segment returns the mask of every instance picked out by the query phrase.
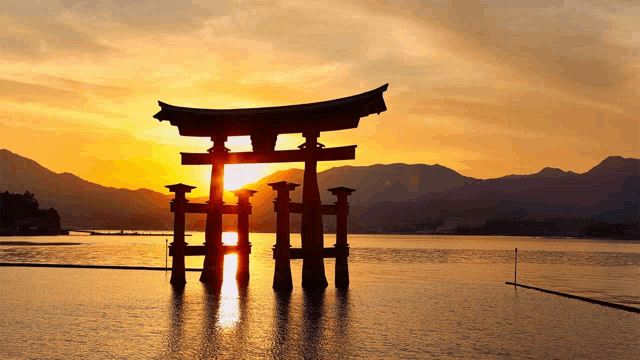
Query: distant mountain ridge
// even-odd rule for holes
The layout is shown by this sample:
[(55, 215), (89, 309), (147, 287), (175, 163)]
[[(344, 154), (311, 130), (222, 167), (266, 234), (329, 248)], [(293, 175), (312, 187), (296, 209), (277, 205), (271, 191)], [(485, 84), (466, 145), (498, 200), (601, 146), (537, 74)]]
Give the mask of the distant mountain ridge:
[(617, 157), (608, 157), (589, 171), (582, 174), (564, 172), (558, 169), (544, 170), (536, 174), (521, 176), (510, 176), (494, 179), (476, 181), (454, 190), (429, 194), (419, 198), (407, 201), (378, 203), (368, 207), (353, 208), (353, 212), (360, 222), (381, 223), (407, 223), (407, 219), (413, 219), (413, 224), (455, 217), (473, 220), (485, 220), (496, 217), (529, 217), (541, 219), (555, 217), (592, 217), (597, 220), (612, 222), (640, 221), (640, 160)]
[[(439, 192), (451, 190), (478, 181), (474, 178), (466, 177), (448, 168), (438, 165), (430, 165), (422, 164), (410, 165), (399, 163), (385, 165), (378, 164), (369, 166), (345, 166), (328, 169), (318, 175), (320, 190), (340, 186), (344, 186), (357, 189), (349, 199), (350, 205), (367, 205), (383, 201), (403, 201), (417, 198), (433, 192)], [(324, 193), (323, 200), (329, 201), (331, 197), (328, 193)]]
[[(400, 164), (334, 167), (318, 174), (319, 186), (323, 203), (332, 203), (336, 200), (326, 189), (338, 186), (344, 186), (356, 189), (349, 201), (351, 205), (351, 222), (354, 228), (388, 227), (382, 225), (410, 224), (419, 231), (425, 222), (454, 217), (483, 220), (496, 216), (517, 216), (521, 214), (539, 214), (591, 216), (609, 221), (622, 221), (638, 216), (637, 206), (640, 195), (640, 160), (613, 156), (607, 158), (590, 170), (581, 174), (554, 168), (544, 168), (538, 173), (527, 175), (508, 175), (500, 178), (484, 180), (464, 176), (444, 166), (420, 164), (412, 165)], [(42, 206), (58, 208), (64, 227), (137, 229), (156, 228), (172, 228), (172, 215), (169, 211), (169, 202), (172, 196), (144, 188), (136, 190), (112, 188), (89, 182), (69, 173), (54, 173), (34, 161), (2, 149), (0, 153), (0, 191), (23, 193), (27, 190), (36, 194)], [(302, 184), (303, 170), (291, 169), (274, 173), (247, 187), (258, 191), (253, 198), (252, 229), (258, 231), (272, 231), (276, 228), (273, 207), (274, 193), (267, 183), (285, 180)], [(189, 215), (188, 227), (203, 229), (204, 215)], [(292, 193), (292, 201), (301, 201), (302, 186)], [(299, 224), (299, 215), (291, 215), (294, 228)], [(235, 222), (233, 217), (225, 216), (225, 223), (230, 226)], [(225, 194), (226, 201), (234, 201), (233, 195)], [(331, 224), (333, 217), (325, 217), (325, 223)], [(202, 197), (191, 201), (205, 201)]]
[(36, 195), (41, 205), (46, 208), (53, 207), (57, 209), (61, 217), (63, 227), (106, 228), (164, 228), (171, 222), (171, 216), (168, 212), (168, 202), (171, 197), (146, 189), (132, 190), (107, 187), (84, 180), (70, 173), (54, 173), (32, 160), (3, 149), (0, 152), (0, 190), (15, 193), (23, 193), (28, 190)]
[(570, 171), (566, 171), (556, 168), (549, 167), (545, 167), (537, 173), (526, 175), (508, 175), (500, 178), (506, 178), (513, 179), (517, 178), (534, 177), (554, 177), (574, 175), (578, 175), (580, 174)]
[[(456, 217), (474, 220), (485, 220), (496, 217), (590, 217), (608, 222), (638, 221), (640, 217), (640, 159), (627, 159), (613, 155), (607, 158), (590, 170), (582, 174), (548, 167), (535, 174), (506, 176), (501, 178), (483, 180), (467, 177), (440, 165), (413, 165), (401, 164), (335, 167), (318, 174), (318, 182), (323, 203), (332, 203), (336, 200), (326, 189), (337, 186), (344, 186), (356, 189), (350, 198), (352, 230), (369, 231), (376, 228), (387, 232), (403, 223), (417, 231), (422, 229), (426, 223)], [(257, 190), (262, 197), (256, 200), (253, 215), (254, 229), (275, 221), (272, 202), (275, 195), (263, 180), (247, 187)], [(269, 181), (282, 180), (301, 183), (303, 170), (291, 170), (286, 173), (275, 173), (269, 177)], [(301, 191), (297, 190), (292, 195), (293, 201), (300, 201)], [(331, 223), (332, 217), (325, 217), (325, 223)], [(295, 225), (297, 220), (294, 216), (291, 222)]]

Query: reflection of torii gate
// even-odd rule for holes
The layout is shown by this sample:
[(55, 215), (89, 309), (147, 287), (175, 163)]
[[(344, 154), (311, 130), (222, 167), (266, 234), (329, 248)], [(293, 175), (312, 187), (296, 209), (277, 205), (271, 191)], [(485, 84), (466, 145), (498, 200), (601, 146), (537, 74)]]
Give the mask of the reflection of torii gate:
[[(388, 88), (387, 84), (376, 89), (354, 96), (328, 101), (306, 104), (261, 108), (220, 110), (179, 107), (159, 102), (161, 111), (153, 116), (160, 121), (167, 120), (173, 125), (178, 127), (180, 135), (212, 138), (213, 146), (207, 153), (182, 153), (182, 165), (212, 165), (210, 197), (206, 204), (188, 204), (183, 194), (194, 188), (181, 184), (167, 186), (177, 195), (171, 208), (180, 209), (181, 215), (176, 211), (175, 226), (181, 226), (182, 230), (174, 227), (174, 262), (184, 270), (184, 257), (176, 262), (176, 256), (187, 255), (187, 247), (184, 243), (184, 213), (197, 212), (207, 214), (205, 230), (205, 244), (202, 248), (205, 257), (201, 282), (221, 282), (225, 249), (222, 243), (222, 214), (246, 214), (248, 235), (248, 217), (251, 207), (248, 200), (252, 193), (237, 194), (239, 201), (237, 206), (223, 204), (224, 164), (233, 164), (305, 162), (302, 204), (290, 204), (294, 211), (302, 214), (301, 234), (303, 266), (302, 283), (303, 288), (327, 287), (323, 260), (324, 256), (322, 214), (331, 212), (322, 208), (317, 180), (317, 161), (325, 161), (354, 159), (356, 145), (332, 148), (326, 148), (318, 142), (320, 132), (356, 128), (361, 117), (385, 111), (386, 107), (382, 94)], [(275, 151), (275, 145), (278, 134), (301, 133), (306, 140), (297, 150)], [(252, 139), (253, 152), (231, 152), (224, 146), (229, 136), (248, 136)], [(346, 195), (354, 190), (343, 188), (330, 189), (339, 199), (334, 211), (341, 208), (340, 203), (343, 199), (346, 212)], [(277, 183), (271, 185), (278, 193), (278, 198), (285, 202), (283, 191), (287, 192), (295, 187)], [(172, 275), (172, 283), (185, 283), (183, 270)], [(241, 256), (246, 255), (248, 279), (248, 250), (243, 252), (238, 249)], [(251, 248), (247, 238), (242, 246)], [(346, 247), (346, 222), (344, 243)], [(275, 257), (279, 253), (276, 246)]]

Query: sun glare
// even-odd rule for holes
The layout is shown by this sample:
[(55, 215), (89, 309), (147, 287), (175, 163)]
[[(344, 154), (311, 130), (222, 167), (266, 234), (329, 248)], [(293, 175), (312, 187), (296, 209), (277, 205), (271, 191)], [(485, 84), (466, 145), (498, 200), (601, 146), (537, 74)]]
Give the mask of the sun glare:
[(222, 241), (224, 245), (237, 245), (238, 241), (238, 236), (237, 232), (223, 232), (222, 237)]
[(225, 190), (230, 191), (236, 190), (242, 188), (248, 184), (256, 182), (262, 177), (266, 175), (266, 165), (246, 164), (241, 165), (229, 165), (225, 166), (224, 186)]

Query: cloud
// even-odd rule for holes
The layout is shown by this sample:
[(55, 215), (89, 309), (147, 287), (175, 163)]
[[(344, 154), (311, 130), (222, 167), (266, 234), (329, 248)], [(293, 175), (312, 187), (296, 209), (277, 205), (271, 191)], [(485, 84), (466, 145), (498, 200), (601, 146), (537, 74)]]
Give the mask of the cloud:
[(99, 24), (109, 22), (126, 25), (132, 28), (146, 29), (150, 31), (156, 31), (164, 29), (163, 32), (179, 30), (190, 31), (197, 27), (202, 20), (226, 13), (231, 2), (222, 0), (213, 2), (203, 1), (162, 0), (152, 2), (141, 0), (106, 0), (81, 2), (73, 0), (42, 0), (37, 2), (29, 1), (13, 1), (3, 6), (3, 10), (7, 13), (25, 18), (30, 17), (41, 19), (56, 19), (61, 20), (65, 17), (76, 17), (79, 22), (91, 21)]
[(350, 12), (349, 5), (345, 3), (339, 6), (338, 12), (334, 3), (303, 2), (283, 2), (262, 4), (258, 2), (250, 2), (245, 5), (232, 8), (228, 14), (207, 21), (203, 30), (205, 36), (215, 38), (231, 37), (237, 39), (257, 41), (270, 45), (274, 51), (302, 56), (319, 64), (330, 62), (348, 62), (365, 57), (371, 43), (370, 29), (375, 25), (357, 14)]
[(80, 2), (71, 0), (43, 0), (38, 2), (28, 1), (12, 1), (3, 5), (3, 14), (0, 18), (4, 25), (0, 31), (0, 48), (4, 59), (31, 60), (49, 60), (72, 57), (99, 58), (109, 55), (122, 54), (122, 50), (110, 46), (102, 39), (108, 34), (119, 34), (124, 37), (133, 36), (161, 36), (186, 34), (201, 28), (204, 21), (213, 17), (225, 14), (228, 8), (228, 3), (224, 1), (206, 2), (188, 2), (175, 0), (145, 1), (115, 0)]
[(110, 117), (123, 117), (123, 115), (100, 107), (97, 103), (92, 101), (86, 96), (84, 92), (72, 90), (68, 90), (42, 85), (5, 79), (0, 78), (0, 88), (7, 89), (7, 91), (0, 92), (0, 100), (24, 105), (31, 104), (35, 104), (42, 105), (54, 108), (78, 111)]
[(39, 103), (55, 107), (66, 107), (72, 104), (75, 106), (81, 106), (87, 104), (87, 98), (78, 92), (73, 91), (56, 89), (51, 87), (4, 79), (0, 79), (0, 88), (11, 90), (7, 91), (0, 92), (0, 98), (13, 101), (20, 103)]
[[(640, 58), (633, 47), (624, 47), (607, 41), (608, 30), (611, 24), (610, 14), (580, 2), (550, 1), (532, 4), (527, 8), (499, 7), (506, 3), (502, 1), (481, 2), (477, 1), (459, 1), (455, 0), (440, 8), (435, 8), (428, 24), (438, 27), (451, 40), (449, 49), (457, 53), (502, 65), (531, 77), (537, 76), (567, 90), (585, 92), (618, 91), (632, 75), (626, 67), (629, 56), (636, 61)], [(630, 10), (638, 13), (638, 8)]]
[(99, 84), (80, 81), (54, 76), (45, 75), (36, 76), (36, 79), (44, 81), (54, 86), (78, 92), (84, 92), (94, 94), (105, 98), (118, 99), (133, 94), (137, 90), (131, 87), (103, 85)]
[(119, 52), (115, 48), (99, 43), (94, 37), (82, 32), (71, 26), (52, 19), (27, 16), (12, 16), (0, 15), (0, 20), (4, 25), (0, 30), (0, 50), (3, 55), (3, 60), (48, 60), (72, 57), (83, 57), (94, 58)]

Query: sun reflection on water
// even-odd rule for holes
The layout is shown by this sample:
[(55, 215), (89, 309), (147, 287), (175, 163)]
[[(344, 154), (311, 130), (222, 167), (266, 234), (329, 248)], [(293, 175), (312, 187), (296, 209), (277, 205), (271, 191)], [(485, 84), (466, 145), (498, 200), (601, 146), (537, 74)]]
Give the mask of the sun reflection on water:
[[(229, 329), (234, 327), (237, 323), (240, 317), (239, 300), (239, 293), (236, 279), (236, 275), (238, 264), (238, 254), (226, 254), (224, 258), (223, 281), (220, 296), (220, 302), (217, 316), (218, 320), (218, 324), (221, 329)], [(236, 245), (238, 238), (237, 233), (233, 232), (224, 232), (222, 238), (224, 245)]]

